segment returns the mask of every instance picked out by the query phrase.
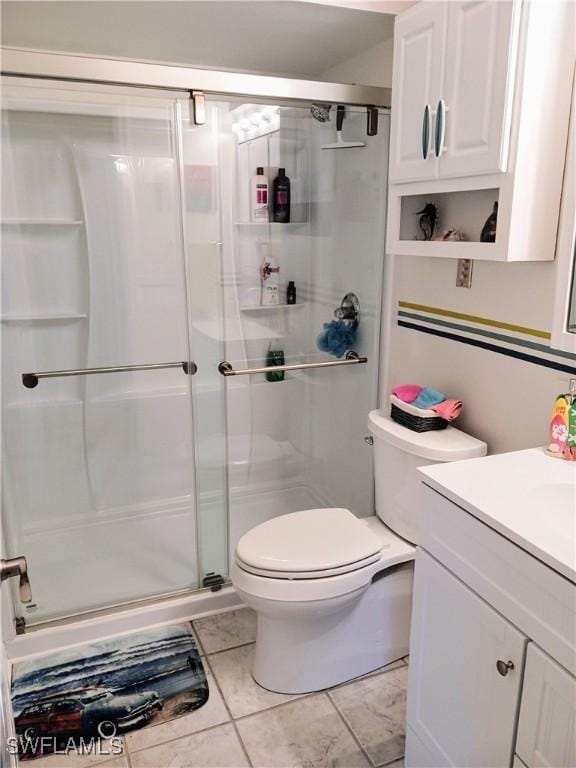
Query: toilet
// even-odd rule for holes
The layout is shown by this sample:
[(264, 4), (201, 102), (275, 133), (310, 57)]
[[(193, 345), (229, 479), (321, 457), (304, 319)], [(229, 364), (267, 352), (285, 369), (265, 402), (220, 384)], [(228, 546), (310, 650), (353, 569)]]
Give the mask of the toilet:
[(359, 518), (344, 508), (309, 509), (279, 516), (253, 528), (238, 541), (231, 575), (233, 583), (243, 601), (257, 612), (257, 633), (253, 677), (262, 687), (279, 693), (294, 694), (317, 691), (366, 674), (408, 654), (414, 555), (418, 537), (418, 515), (422, 513), (420, 480), (416, 470), (419, 466), (485, 456), (487, 444), (449, 425), (445, 430), (417, 433), (398, 424), (378, 410), (370, 412), (367, 423), (374, 442), (375, 490), (376, 517)]

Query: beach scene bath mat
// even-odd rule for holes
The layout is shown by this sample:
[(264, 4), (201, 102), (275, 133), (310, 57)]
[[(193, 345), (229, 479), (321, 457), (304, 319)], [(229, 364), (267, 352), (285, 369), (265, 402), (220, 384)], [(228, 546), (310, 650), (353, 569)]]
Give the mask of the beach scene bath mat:
[(20, 759), (27, 759), (44, 755), (97, 747), (98, 743), (115, 739), (132, 730), (158, 724), (192, 712), (208, 702), (209, 692), (205, 671), (189, 623), (156, 628), (86, 644), (16, 663), (13, 668), (12, 683), (12, 701)]

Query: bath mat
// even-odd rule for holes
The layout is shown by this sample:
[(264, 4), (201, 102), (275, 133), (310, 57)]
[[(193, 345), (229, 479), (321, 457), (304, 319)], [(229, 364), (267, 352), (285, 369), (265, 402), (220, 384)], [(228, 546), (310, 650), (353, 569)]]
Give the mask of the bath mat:
[(115, 745), (119, 755), (122, 749), (121, 735), (135, 729), (158, 724), (192, 712), (207, 703), (209, 692), (205, 671), (189, 624), (161, 627), (83, 645), (16, 663), (13, 668), (12, 695), (17, 747), (21, 760), (54, 753), (63, 754), (91, 751), (101, 755), (104, 744), (108, 750)]

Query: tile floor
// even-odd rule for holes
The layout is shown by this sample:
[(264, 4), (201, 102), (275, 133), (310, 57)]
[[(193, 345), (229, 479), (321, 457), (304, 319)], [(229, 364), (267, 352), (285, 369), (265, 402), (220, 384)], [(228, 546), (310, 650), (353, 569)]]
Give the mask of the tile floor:
[[(124, 756), (114, 759), (100, 758), (97, 763), (104, 768), (263, 768), (403, 768), (407, 661), (399, 661), (355, 681), (315, 694), (295, 696), (276, 694), (262, 689), (253, 681), (250, 672), (255, 636), (255, 615), (248, 607), (194, 621), (193, 625), (204, 660), (210, 687), (210, 698), (205, 706), (189, 715), (161, 724), (128, 733), (124, 739)], [(95, 762), (94, 756), (63, 757), (55, 755), (33, 761), (30, 768), (86, 768)]]

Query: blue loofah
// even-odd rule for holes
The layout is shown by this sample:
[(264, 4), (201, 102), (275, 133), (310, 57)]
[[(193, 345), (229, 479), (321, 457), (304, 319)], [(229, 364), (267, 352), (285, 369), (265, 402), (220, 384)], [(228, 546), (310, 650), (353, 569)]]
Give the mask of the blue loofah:
[(331, 354), (340, 359), (346, 352), (354, 347), (356, 338), (356, 331), (351, 328), (342, 320), (334, 320), (323, 325), (324, 330), (317, 338), (316, 342), (319, 349), (324, 352)]

